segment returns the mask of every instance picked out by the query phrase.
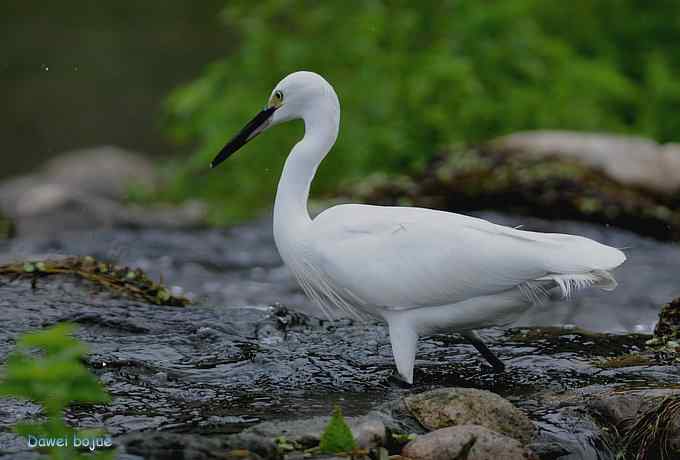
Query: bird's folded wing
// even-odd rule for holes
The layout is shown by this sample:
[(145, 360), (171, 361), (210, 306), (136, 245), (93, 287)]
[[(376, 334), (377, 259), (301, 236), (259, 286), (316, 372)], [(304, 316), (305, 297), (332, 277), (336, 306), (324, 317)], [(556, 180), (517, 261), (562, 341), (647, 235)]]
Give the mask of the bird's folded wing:
[(584, 273), (598, 269), (606, 269), (619, 264), (612, 260), (614, 249), (585, 238), (567, 235), (526, 232), (493, 224), (483, 220), (455, 214), (415, 208), (396, 208), (348, 205), (321, 219), (312, 253), (316, 264), (339, 291), (344, 292), (369, 305), (402, 308), (452, 304), (472, 297), (497, 293), (553, 273)]

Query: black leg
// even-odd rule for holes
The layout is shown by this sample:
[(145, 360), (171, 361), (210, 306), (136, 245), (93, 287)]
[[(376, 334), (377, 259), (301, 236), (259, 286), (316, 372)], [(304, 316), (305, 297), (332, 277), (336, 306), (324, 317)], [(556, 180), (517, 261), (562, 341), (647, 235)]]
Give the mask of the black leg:
[(493, 368), (497, 372), (502, 372), (505, 370), (505, 366), (503, 362), (485, 345), (479, 336), (475, 331), (469, 331), (460, 334), (467, 339), (487, 361)]
[(392, 374), (390, 374), (388, 378), (388, 382), (400, 388), (404, 389), (408, 389), (412, 387), (412, 384), (408, 383), (395, 369)]

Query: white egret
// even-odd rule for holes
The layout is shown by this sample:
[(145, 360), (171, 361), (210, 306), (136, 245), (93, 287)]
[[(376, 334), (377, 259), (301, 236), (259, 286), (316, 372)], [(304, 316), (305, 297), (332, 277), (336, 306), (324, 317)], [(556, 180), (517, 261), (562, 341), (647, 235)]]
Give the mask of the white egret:
[(541, 298), (560, 293), (566, 297), (578, 289), (593, 286), (606, 290), (616, 288), (616, 282), (609, 272), (627, 259), (621, 251), (580, 236), (530, 232), (494, 224), (484, 220), (454, 213), (411, 207), (390, 207), (350, 204), (334, 206), (311, 219), (307, 205), (310, 186), (318, 166), (335, 143), (339, 131), (340, 108), (334, 88), (324, 78), (312, 72), (300, 71), (288, 75), (276, 85), (265, 108), (226, 145), (211, 164), (213, 168), (267, 128), (289, 120), (303, 119), (306, 133), (288, 155), (278, 186), (274, 210), (274, 236), (280, 255), (306, 293), (325, 313), (338, 312), (357, 317), (372, 317), (387, 321), (397, 371), (406, 382), (411, 383), (418, 337), (435, 332), (452, 331), (460, 333), (470, 341), (497, 370), (503, 370), (503, 364), (480, 340), (477, 329), (510, 324)]

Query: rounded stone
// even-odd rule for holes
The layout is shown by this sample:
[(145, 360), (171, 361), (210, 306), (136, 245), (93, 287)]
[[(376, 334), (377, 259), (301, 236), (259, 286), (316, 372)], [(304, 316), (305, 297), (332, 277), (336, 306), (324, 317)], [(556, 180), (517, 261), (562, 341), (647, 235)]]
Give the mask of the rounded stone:
[(521, 460), (536, 459), (537, 457), (521, 445), (518, 441), (478, 425), (460, 425), (451, 427), (439, 429), (430, 433), (420, 436), (405, 446), (402, 450), (402, 455), (413, 460), (446, 460), (463, 458), (469, 460)]
[(408, 411), (428, 430), (434, 430), (459, 425), (479, 425), (515, 439), (524, 444), (530, 442), (535, 430), (534, 425), (526, 415), (508, 401), (496, 394), (488, 391), (466, 388), (443, 388), (405, 397), (404, 402)]

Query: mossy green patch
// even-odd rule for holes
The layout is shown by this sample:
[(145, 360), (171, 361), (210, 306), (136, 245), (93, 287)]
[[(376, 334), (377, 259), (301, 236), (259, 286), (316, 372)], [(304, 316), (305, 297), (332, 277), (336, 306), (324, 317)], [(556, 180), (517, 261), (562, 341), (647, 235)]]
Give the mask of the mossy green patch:
[(654, 337), (645, 343), (649, 349), (654, 350), (663, 361), (680, 362), (680, 297), (671, 302), (662, 306), (659, 316), (659, 320), (655, 326)]
[(0, 265), (0, 276), (10, 277), (11, 279), (30, 278), (34, 286), (39, 279), (59, 275), (73, 275), (91, 282), (96, 285), (116, 294), (130, 297), (157, 305), (184, 306), (190, 303), (188, 299), (182, 296), (173, 295), (162, 283), (157, 283), (152, 280), (140, 269), (135, 269), (97, 260), (91, 257), (70, 257), (56, 260), (29, 261)]
[(381, 181), (372, 179), (343, 191), (354, 200), (373, 204), (394, 205), (406, 199), (415, 206), (429, 207), (459, 212), (487, 209), (497, 209), (500, 202), (505, 210), (539, 217), (583, 220), (621, 227), (663, 240), (680, 240), (680, 213), (669, 198), (655, 195), (647, 191), (621, 184), (598, 171), (576, 161), (555, 157), (533, 157), (514, 152), (499, 151), (487, 146), (473, 147), (457, 146), (442, 153), (429, 162), (424, 171), (398, 181), (391, 181), (383, 176)]
[(652, 357), (637, 353), (630, 353), (622, 355), (607, 358), (602, 360), (596, 364), (599, 368), (608, 369), (630, 367), (637, 366), (650, 365), (655, 363), (655, 361)]
[(575, 334), (584, 337), (602, 336), (605, 335), (588, 331), (581, 328), (571, 328), (551, 327), (545, 327), (523, 328), (513, 329), (510, 338), (512, 341), (526, 343), (534, 342), (538, 340), (558, 338), (562, 336), (573, 335)]

